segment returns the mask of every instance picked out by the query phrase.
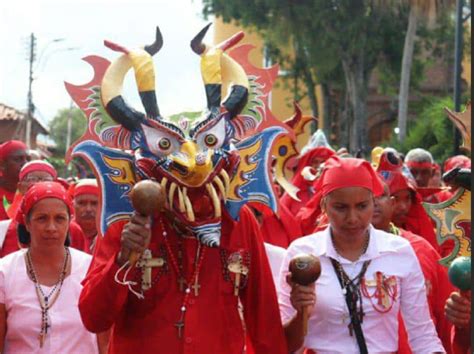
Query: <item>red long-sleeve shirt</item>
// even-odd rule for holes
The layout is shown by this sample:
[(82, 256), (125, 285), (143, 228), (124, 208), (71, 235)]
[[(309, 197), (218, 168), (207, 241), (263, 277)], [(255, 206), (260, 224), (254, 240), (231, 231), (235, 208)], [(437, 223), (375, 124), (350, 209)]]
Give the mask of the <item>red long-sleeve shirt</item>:
[[(93, 332), (100, 332), (113, 327), (110, 342), (109, 353), (214, 353), (239, 354), (243, 352), (246, 333), (250, 339), (255, 353), (287, 353), (286, 345), (278, 308), (276, 294), (258, 225), (249, 211), (245, 207), (241, 213), (239, 222), (234, 223), (226, 213), (223, 218), (221, 244), (220, 248), (206, 248), (199, 276), (200, 292), (198, 296), (191, 292), (187, 306), (183, 335), (180, 339), (175, 324), (179, 321), (184, 293), (178, 289), (177, 277), (164, 243), (162, 232), (162, 223), (155, 219), (152, 228), (152, 239), (149, 246), (153, 256), (165, 258), (165, 268), (152, 270), (152, 279), (156, 279), (158, 272), (162, 272), (153, 287), (144, 293), (145, 299), (139, 299), (124, 286), (113, 280), (118, 269), (116, 259), (120, 246), (120, 235), (125, 222), (119, 222), (111, 226), (104, 237), (97, 241), (93, 262), (83, 283), (84, 287), (79, 300), (79, 309), (86, 328)], [(233, 291), (234, 279), (232, 273), (227, 272), (227, 261), (232, 253), (240, 251), (249, 268), (248, 278), (240, 281), (245, 285), (235, 297)], [(184, 258), (184, 273), (188, 279), (194, 270), (197, 242), (196, 238), (182, 238)], [(178, 238), (174, 232), (166, 227), (171, 248), (176, 259)], [(239, 298), (243, 306), (245, 333), (238, 308)]]

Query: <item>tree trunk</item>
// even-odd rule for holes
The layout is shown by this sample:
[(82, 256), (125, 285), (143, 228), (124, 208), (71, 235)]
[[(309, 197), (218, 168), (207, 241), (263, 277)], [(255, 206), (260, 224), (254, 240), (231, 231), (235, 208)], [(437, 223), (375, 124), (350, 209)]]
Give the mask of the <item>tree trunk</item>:
[(366, 105), (368, 86), (368, 72), (364, 67), (364, 53), (360, 52), (358, 55), (348, 58), (347, 57), (342, 59), (342, 63), (346, 84), (346, 88), (349, 96), (349, 100), (352, 111), (353, 118), (349, 132), (350, 136), (349, 145), (349, 149), (352, 154), (356, 154), (360, 149), (364, 155), (367, 153), (369, 148), (367, 130), (367, 109)]
[(414, 48), (417, 25), (417, 17), (415, 9), (413, 5), (410, 10), (407, 32), (406, 34), (403, 53), (399, 93), (398, 112), (398, 121), (399, 133), (398, 140), (403, 143), (407, 134), (407, 122), (408, 112), (409, 94), (411, 71), (413, 60)]
[(339, 148), (345, 147), (345, 148), (349, 149), (349, 135), (350, 127), (352, 124), (352, 115), (350, 101), (348, 92), (347, 87), (341, 95), (338, 118), (338, 142)]
[(329, 84), (325, 83), (321, 83), (321, 89), (323, 105), (323, 112), (322, 117), (319, 117), (319, 119), (324, 119), (323, 126), (323, 130), (329, 141), (331, 140), (331, 126), (332, 120), (331, 113), (331, 100)]

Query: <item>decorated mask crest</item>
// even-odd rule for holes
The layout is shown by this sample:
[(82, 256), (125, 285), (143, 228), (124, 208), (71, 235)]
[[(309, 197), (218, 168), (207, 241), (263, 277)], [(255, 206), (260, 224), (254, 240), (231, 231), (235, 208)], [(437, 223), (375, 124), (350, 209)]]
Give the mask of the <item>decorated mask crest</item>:
[[(183, 117), (172, 120), (161, 116), (158, 106), (152, 56), (158, 53), (163, 44), (162, 35), (157, 27), (155, 43), (139, 49), (128, 49), (106, 40), (104, 44), (121, 55), (111, 63), (102, 57), (90, 56), (83, 59), (94, 68), (94, 77), (89, 83), (79, 86), (66, 83), (67, 91), (89, 120), (87, 131), (69, 150), (67, 160), (75, 156), (83, 157), (93, 168), (101, 188), (101, 209), (100, 232), (103, 236), (109, 225), (116, 221), (127, 218), (133, 211), (128, 194), (134, 184), (140, 179), (153, 179), (160, 183), (167, 195), (166, 212), (179, 231), (195, 235), (203, 244), (212, 247), (219, 246), (222, 213), (227, 211), (234, 220), (238, 219), (241, 207), (250, 201), (259, 202), (278, 212), (278, 203), (271, 176), (272, 163), (276, 166), (276, 178), (290, 193), (295, 193), (294, 187), (284, 179), (283, 169), (286, 163), (295, 153), (295, 135), (291, 126), (276, 119), (272, 114), (268, 104), (268, 98), (278, 71), (278, 66), (266, 69), (256, 68), (248, 60), (248, 54), (253, 47), (249, 45), (234, 46), (245, 36), (241, 31), (217, 46), (204, 45), (203, 40), (209, 24), (191, 42), (191, 50), (201, 56), (201, 71), (207, 98), (207, 107), (198, 118)], [(144, 113), (130, 107), (122, 96), (122, 87), (124, 78), (129, 69), (133, 69)], [(296, 117), (293, 122), (302, 120)]]

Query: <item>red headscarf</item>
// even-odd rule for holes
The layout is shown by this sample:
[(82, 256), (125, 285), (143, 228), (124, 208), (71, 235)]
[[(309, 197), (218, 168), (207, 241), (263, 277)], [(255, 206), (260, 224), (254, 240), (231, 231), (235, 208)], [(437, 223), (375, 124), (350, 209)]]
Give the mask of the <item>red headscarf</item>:
[(471, 159), (463, 155), (457, 155), (447, 159), (444, 164), (443, 167), (444, 172), (447, 172), (457, 167), (462, 168), (470, 169), (471, 167)]
[[(319, 158), (325, 161), (332, 156), (336, 154), (334, 151), (326, 147), (317, 147), (312, 149), (303, 155), (299, 158), (296, 171), (293, 180), (299, 180), (302, 171), (306, 166), (310, 166), (313, 159), (315, 158)], [(298, 187), (294, 182), (296, 181), (291, 182)]]
[(95, 179), (81, 179), (75, 186), (73, 192), (74, 197), (76, 197), (79, 195), (88, 194), (92, 194), (98, 196), (99, 194), (99, 190), (97, 182)]
[(323, 197), (336, 190), (348, 187), (360, 187), (368, 189), (376, 196), (383, 194), (383, 185), (370, 163), (362, 159), (354, 158), (340, 158), (336, 156), (332, 156), (326, 162), (322, 173), (315, 184), (316, 193), (306, 206), (297, 215), (297, 219), (300, 220), (303, 231), (305, 234), (314, 230), (314, 223), (320, 214), (320, 202)]
[(20, 150), (28, 150), (28, 148), (24, 142), (16, 140), (9, 140), (0, 145), (0, 161), (3, 161), (14, 152)]
[(57, 172), (53, 166), (49, 163), (45, 161), (39, 160), (35, 160), (29, 162), (24, 165), (20, 171), (19, 178), (21, 182), (29, 173), (34, 172), (41, 171), (45, 172), (49, 174), (55, 179), (57, 178)]
[(66, 205), (68, 209), (71, 217), (73, 213), (73, 207), (72, 202), (63, 186), (56, 182), (40, 182), (35, 184), (30, 188), (28, 190), (24, 196), (16, 217), (16, 221), (20, 224), (25, 224), (26, 217), (34, 205), (38, 202), (43, 199), (50, 198), (54, 198), (62, 200)]

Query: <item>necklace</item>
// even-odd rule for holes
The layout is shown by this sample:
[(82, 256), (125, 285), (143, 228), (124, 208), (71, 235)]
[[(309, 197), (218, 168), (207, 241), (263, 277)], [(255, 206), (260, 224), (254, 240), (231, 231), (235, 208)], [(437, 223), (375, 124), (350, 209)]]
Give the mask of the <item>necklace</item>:
[(181, 260), (182, 256), (182, 249), (180, 248), (178, 252), (178, 257), (181, 259), (179, 264), (171, 248), (164, 225), (162, 220), (163, 239), (173, 268), (178, 278), (178, 282), (180, 286), (185, 285), (184, 295), (181, 307), (180, 308), (180, 313), (179, 320), (173, 325), (177, 328), (178, 334), (178, 338), (182, 338), (185, 322), (184, 323), (185, 314), (191, 293), (191, 288), (194, 288), (194, 295), (198, 297), (200, 285), (198, 283), (199, 275), (202, 265), (206, 249), (205, 245), (201, 252), (202, 243), (198, 242), (193, 274), (189, 279), (185, 278)]
[(59, 296), (66, 274), (68, 262), (70, 255), (69, 249), (65, 246), (65, 254), (63, 266), (59, 276), (58, 282), (57, 282), (46, 296), (38, 280), (38, 278), (34, 269), (33, 263), (31, 258), (30, 249), (26, 252), (26, 260), (28, 273), (35, 285), (35, 289), (41, 309), (42, 317), (41, 326), (41, 330), (38, 336), (41, 348), (43, 345), (50, 326), (49, 321), (48, 311), (54, 304)]
[[(367, 235), (365, 239), (365, 242), (362, 251), (359, 255), (355, 261), (359, 260), (362, 255), (366, 253), (369, 245), (370, 239), (370, 233), (367, 233)], [(334, 237), (331, 231), (331, 239), (333, 247), (337, 254), (341, 257), (342, 257), (341, 253), (337, 247), (335, 242), (334, 241)]]

